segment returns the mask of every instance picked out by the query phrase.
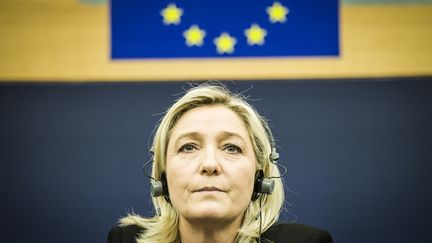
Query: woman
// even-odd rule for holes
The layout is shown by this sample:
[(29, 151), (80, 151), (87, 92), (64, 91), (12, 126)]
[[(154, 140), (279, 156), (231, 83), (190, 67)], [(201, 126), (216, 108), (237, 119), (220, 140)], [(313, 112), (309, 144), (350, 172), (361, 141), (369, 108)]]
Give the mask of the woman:
[(120, 225), (111, 230), (108, 239), (108, 243), (179, 242), (185, 243), (206, 242), (293, 242), (297, 243), (308, 242), (332, 242), (331, 236), (325, 231), (298, 224), (276, 224), (284, 199), (283, 186), (278, 168), (275, 163), (278, 158), (273, 138), (266, 122), (242, 96), (233, 94), (221, 85), (211, 85), (205, 84), (191, 89), (170, 108), (162, 119), (154, 136), (153, 147), (154, 156), (153, 160), (152, 175), (158, 182), (152, 202), (159, 214), (151, 218), (143, 218), (137, 215), (130, 215), (120, 220)]

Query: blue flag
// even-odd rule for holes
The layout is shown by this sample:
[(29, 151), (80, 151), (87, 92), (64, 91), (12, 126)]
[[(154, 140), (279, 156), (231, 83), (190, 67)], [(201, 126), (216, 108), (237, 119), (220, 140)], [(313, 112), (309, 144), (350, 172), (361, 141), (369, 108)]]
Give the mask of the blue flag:
[(339, 0), (212, 0), (111, 0), (111, 55), (112, 59), (143, 58), (189, 58), (212, 57), (259, 57), (304, 56), (339, 56)]

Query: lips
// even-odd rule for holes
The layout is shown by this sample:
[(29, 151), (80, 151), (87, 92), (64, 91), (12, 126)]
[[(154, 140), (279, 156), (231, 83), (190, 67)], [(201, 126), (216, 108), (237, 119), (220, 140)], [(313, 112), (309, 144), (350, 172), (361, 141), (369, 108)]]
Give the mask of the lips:
[(213, 186), (209, 186), (211, 187), (203, 187), (199, 189), (194, 191), (195, 192), (204, 192), (209, 191), (207, 192), (215, 191), (224, 192), (223, 190)]

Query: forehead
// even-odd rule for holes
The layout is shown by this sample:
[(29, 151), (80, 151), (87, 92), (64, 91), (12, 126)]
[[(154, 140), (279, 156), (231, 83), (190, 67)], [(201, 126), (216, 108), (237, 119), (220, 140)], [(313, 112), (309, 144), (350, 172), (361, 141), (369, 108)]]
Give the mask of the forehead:
[(237, 113), (226, 107), (221, 105), (211, 105), (194, 108), (188, 111), (178, 120), (173, 129), (171, 135), (171, 139), (176, 139), (183, 134), (194, 133), (229, 133), (236, 134), (246, 139), (249, 137), (247, 129), (244, 122)]

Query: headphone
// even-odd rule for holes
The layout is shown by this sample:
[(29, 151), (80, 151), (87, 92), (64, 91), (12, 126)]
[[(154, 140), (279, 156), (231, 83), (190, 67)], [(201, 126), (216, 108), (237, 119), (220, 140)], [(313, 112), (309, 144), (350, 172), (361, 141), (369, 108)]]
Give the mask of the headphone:
[[(251, 199), (253, 201), (257, 200), (261, 194), (272, 194), (275, 184), (273, 178), (280, 178), (284, 176), (287, 170), (283, 165), (276, 164), (279, 158), (279, 154), (277, 151), (275, 141), (270, 129), (266, 123), (262, 119), (261, 122), (266, 132), (267, 138), (269, 139), (271, 147), (271, 152), (269, 156), (270, 162), (284, 169), (283, 175), (277, 177), (273, 177), (267, 178), (264, 177), (264, 171), (261, 169), (256, 172), (255, 176), (253, 193)], [(143, 169), (144, 175), (151, 179), (151, 184), (150, 191), (152, 197), (158, 197), (163, 196), (167, 202), (170, 202), (169, 196), (168, 185), (165, 172), (162, 172), (160, 180), (157, 180), (151, 176), (146, 173), (145, 169), (148, 164), (153, 163), (154, 157), (154, 153), (152, 148), (150, 151), (151, 158), (148, 162), (144, 164)]]
[[(254, 201), (258, 198), (260, 194), (272, 194), (275, 185), (273, 179), (267, 178), (264, 177), (264, 171), (261, 169), (256, 172), (255, 177), (254, 184), (254, 188), (251, 200)], [(165, 172), (162, 172), (160, 180), (152, 179), (151, 184), (150, 190), (152, 197), (156, 197), (163, 196), (167, 202), (170, 202), (169, 195), (168, 186)]]
[(164, 171), (161, 175), (161, 176), (160, 180), (152, 180), (151, 182), (150, 193), (151, 191), (151, 196), (154, 197), (164, 196), (164, 197), (167, 202), (170, 202), (169, 195), (168, 186), (165, 172)]
[[(262, 209), (263, 197), (259, 198), (261, 194), (265, 194), (270, 195), (274, 191), (275, 183), (273, 179), (278, 178), (282, 178), (287, 172), (287, 168), (284, 166), (277, 163), (279, 159), (279, 154), (277, 151), (275, 141), (271, 131), (268, 125), (264, 120), (260, 119), (262, 125), (265, 130), (268, 141), (269, 140), (271, 147), (271, 152), (269, 156), (269, 161), (275, 165), (283, 169), (283, 173), (279, 176), (273, 176), (266, 178), (262, 169), (258, 170), (255, 175), (253, 194), (252, 195), (251, 200), (254, 201), (260, 198), (259, 203), (259, 211), (255, 218), (255, 219), (259, 219), (259, 233), (258, 242), (261, 243), (261, 240), (266, 240), (261, 238), (262, 226), (262, 218), (261, 213)], [(154, 155), (153, 148), (150, 149), (151, 158), (148, 162), (144, 164), (143, 169), (144, 175), (151, 179), (151, 184), (150, 191), (152, 197), (158, 197), (163, 196), (168, 203), (170, 203), (168, 185), (165, 172), (162, 172), (161, 175), (160, 180), (157, 180), (151, 176), (146, 173), (145, 169), (147, 165), (153, 163), (154, 159)], [(161, 217), (161, 211), (157, 201), (156, 202), (156, 213)]]

